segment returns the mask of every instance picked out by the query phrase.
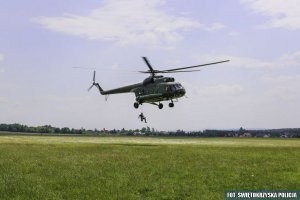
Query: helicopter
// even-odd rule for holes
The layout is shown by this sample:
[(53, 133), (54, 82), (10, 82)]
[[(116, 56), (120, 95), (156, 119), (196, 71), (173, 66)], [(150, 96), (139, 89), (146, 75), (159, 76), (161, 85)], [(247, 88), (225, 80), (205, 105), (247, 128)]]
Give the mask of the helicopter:
[(183, 96), (187, 93), (185, 89), (180, 82), (175, 82), (175, 79), (172, 77), (166, 77), (158, 74), (174, 73), (185, 72), (189, 72), (202, 71), (193, 69), (191, 68), (196, 68), (211, 65), (229, 62), (229, 60), (227, 60), (198, 65), (186, 67), (176, 68), (164, 70), (155, 70), (151, 65), (149, 61), (146, 57), (142, 57), (142, 58), (150, 70), (145, 71), (137, 71), (145, 74), (149, 74), (151, 75), (142, 81), (142, 82), (113, 89), (109, 90), (103, 90), (99, 83), (95, 82), (96, 71), (94, 71), (93, 76), (93, 83), (88, 89), (89, 92), (94, 85), (98, 89), (101, 95), (105, 95), (125, 93), (135, 93), (136, 98), (134, 104), (134, 108), (138, 109), (141, 104), (148, 103), (156, 106), (160, 109), (164, 108), (163, 107), (162, 101), (169, 101), (169, 107), (174, 107), (174, 101)]

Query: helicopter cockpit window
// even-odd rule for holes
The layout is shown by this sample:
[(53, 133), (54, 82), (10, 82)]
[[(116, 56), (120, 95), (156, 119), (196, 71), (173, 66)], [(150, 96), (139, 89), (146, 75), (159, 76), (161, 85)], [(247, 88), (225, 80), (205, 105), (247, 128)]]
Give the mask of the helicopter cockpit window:
[(174, 87), (176, 89), (181, 89), (183, 87), (179, 84), (175, 84)]
[(176, 88), (178, 89), (182, 89), (182, 85), (180, 84), (176, 84)]
[(164, 82), (174, 82), (175, 79), (173, 78), (168, 78), (164, 79)]

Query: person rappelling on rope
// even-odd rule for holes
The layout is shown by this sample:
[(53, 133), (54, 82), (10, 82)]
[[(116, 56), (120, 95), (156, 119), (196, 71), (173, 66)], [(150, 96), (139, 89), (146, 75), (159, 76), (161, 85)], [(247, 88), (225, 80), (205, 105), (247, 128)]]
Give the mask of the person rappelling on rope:
[(138, 118), (142, 119), (141, 120), (141, 122), (145, 121), (145, 123), (147, 123), (146, 118), (143, 114), (144, 113), (141, 113)]

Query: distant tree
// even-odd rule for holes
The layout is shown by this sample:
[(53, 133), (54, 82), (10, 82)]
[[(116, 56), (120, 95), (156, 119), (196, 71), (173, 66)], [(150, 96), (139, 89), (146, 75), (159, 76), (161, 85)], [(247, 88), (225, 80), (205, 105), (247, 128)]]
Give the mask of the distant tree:
[(54, 133), (60, 133), (60, 128), (54, 128)]
[(70, 133), (70, 129), (68, 127), (64, 127), (61, 129), (61, 133), (69, 134)]
[(112, 134), (116, 134), (118, 132), (116, 131), (118, 130), (114, 129), (110, 131), (108, 131)]
[(238, 132), (241, 134), (243, 134), (245, 130), (245, 128), (244, 130), (241, 126)]
[(0, 124), (0, 131), (8, 131), (8, 125), (6, 124)]
[(146, 132), (150, 133), (151, 131), (150, 127), (148, 126), (147, 125)]
[(147, 131), (146, 127), (143, 127), (141, 130), (142, 133), (146, 133), (146, 129)]

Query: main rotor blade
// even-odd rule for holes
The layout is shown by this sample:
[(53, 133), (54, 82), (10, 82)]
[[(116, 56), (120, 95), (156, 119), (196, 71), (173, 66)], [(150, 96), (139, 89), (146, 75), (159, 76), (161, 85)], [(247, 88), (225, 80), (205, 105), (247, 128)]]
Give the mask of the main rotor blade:
[(191, 72), (202, 71), (200, 70), (182, 70), (178, 71), (158, 71), (158, 73), (174, 73), (187, 72)]
[[(202, 71), (200, 70), (187, 70), (173, 71), (167, 71), (163, 70), (161, 71), (155, 71), (155, 73), (171, 73), (186, 72), (191, 72)], [(140, 73), (152, 73), (149, 71), (137, 71)]]
[(142, 57), (145, 62), (150, 70), (151, 73), (155, 72), (154, 71), (150, 63), (146, 57)]
[(178, 68), (171, 69), (165, 70), (161, 70), (167, 72), (168, 72), (180, 70), (184, 69), (188, 69), (192, 68), (201, 67), (209, 65), (219, 64), (220, 63), (228, 62), (231, 60), (226, 60), (222, 61), (216, 62), (204, 64), (193, 66)]

